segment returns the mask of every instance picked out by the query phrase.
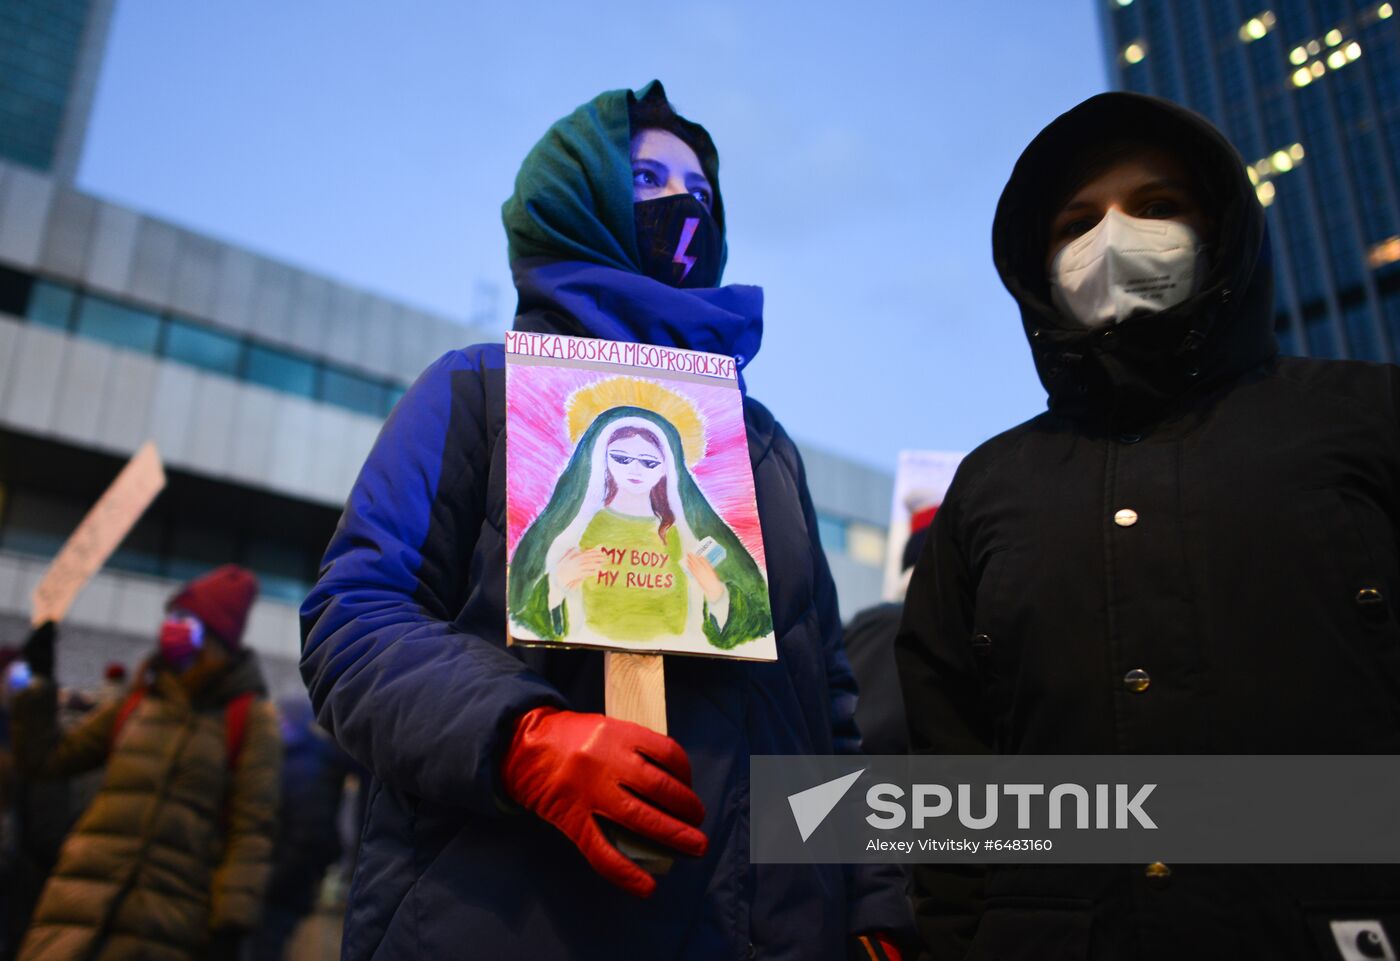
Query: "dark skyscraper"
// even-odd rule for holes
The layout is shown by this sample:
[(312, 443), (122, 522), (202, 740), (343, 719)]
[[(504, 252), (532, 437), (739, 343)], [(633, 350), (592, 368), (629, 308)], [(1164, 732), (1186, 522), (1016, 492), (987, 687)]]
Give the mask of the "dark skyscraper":
[(1185, 104), (1208, 117), (1228, 134), (1247, 160), (1260, 200), (1267, 208), (1277, 280), (1277, 332), (1285, 353), (1373, 360), (1400, 360), (1400, 18), (1396, 3), (1337, 0), (1091, 0), (1099, 5), (1113, 86), (1163, 97)]
[(81, 152), (114, 0), (5, 0), (0, 5), (0, 157), (42, 170), (66, 182), (73, 179)]

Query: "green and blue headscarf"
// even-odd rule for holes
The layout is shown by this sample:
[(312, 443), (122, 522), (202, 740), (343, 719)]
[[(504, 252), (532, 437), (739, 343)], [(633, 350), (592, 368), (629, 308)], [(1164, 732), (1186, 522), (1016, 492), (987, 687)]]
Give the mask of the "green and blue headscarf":
[[(516, 177), (514, 192), (501, 208), (511, 263), (527, 258), (588, 262), (641, 274), (634, 226), (630, 115), (632, 104), (666, 97), (662, 83), (654, 80), (635, 93), (625, 89), (604, 92), (552, 125), (526, 157)], [(680, 124), (715, 192), (713, 215), (723, 234), (724, 222), (718, 172), (719, 158), (705, 129), (681, 118)], [(721, 258), (721, 274), (727, 253), (726, 247)]]

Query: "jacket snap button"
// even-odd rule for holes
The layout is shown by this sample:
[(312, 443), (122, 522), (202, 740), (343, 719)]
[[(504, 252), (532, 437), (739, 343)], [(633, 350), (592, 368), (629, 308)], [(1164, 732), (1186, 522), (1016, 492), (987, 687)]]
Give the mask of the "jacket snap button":
[(1186, 376), (1191, 379), (1199, 378), (1200, 372), (1199, 368), (1192, 367), (1186, 371)]
[(1129, 433), (1121, 433), (1118, 437), (1119, 442), (1123, 444), (1136, 444), (1142, 440), (1142, 435), (1138, 433)]
[(980, 633), (973, 636), (972, 641), (972, 646), (979, 649), (985, 649), (991, 646), (992, 640), (990, 636), (984, 633)]
[(757, 958), (757, 948), (753, 943), (749, 943), (747, 950), (747, 958), (752, 959)]
[(1145, 869), (1145, 877), (1156, 884), (1164, 884), (1170, 877), (1172, 872), (1168, 865), (1159, 861), (1147, 865)]
[(1114, 515), (1114, 523), (1121, 527), (1130, 527), (1136, 524), (1138, 520), (1138, 513), (1134, 510), (1125, 508), (1117, 511)]
[(1109, 330), (1100, 336), (1100, 344), (1103, 350), (1108, 351), (1113, 351), (1118, 347), (1119, 336), (1116, 331)]
[(1141, 669), (1132, 669), (1125, 674), (1123, 680), (1124, 686), (1130, 691), (1136, 693), (1141, 693), (1149, 688), (1151, 681), (1150, 677), (1147, 672)]
[(1358, 605), (1370, 605), (1383, 603), (1384, 599), (1382, 593), (1378, 589), (1372, 588), (1364, 588), (1357, 592), (1355, 600)]

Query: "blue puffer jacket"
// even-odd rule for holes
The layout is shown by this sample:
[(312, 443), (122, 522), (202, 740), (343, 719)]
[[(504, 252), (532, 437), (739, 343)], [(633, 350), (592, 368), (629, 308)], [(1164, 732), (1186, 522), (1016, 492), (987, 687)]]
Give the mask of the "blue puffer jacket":
[[(344, 939), (345, 959), (531, 958), (844, 959), (850, 934), (877, 929), (908, 933), (910, 921), (901, 875), (887, 866), (751, 865), (748, 779), (750, 755), (856, 752), (855, 687), (843, 648), (834, 586), (819, 541), (799, 451), (762, 404), (745, 399), (749, 446), (766, 551), (779, 660), (769, 664), (670, 656), (667, 667), (668, 731), (689, 753), (711, 845), (701, 860), (680, 858), (649, 900), (634, 900), (598, 877), (562, 833), (504, 798), (497, 769), (515, 718), (540, 704), (603, 711), (602, 656), (597, 652), (525, 650), (505, 647), (505, 530), (504, 355), (498, 344), (450, 352), (425, 372), (392, 413), (354, 487), (316, 586), (303, 608), (303, 673), (322, 722), (373, 775), (365, 832), (351, 890)], [(515, 327), (697, 348), (751, 359), (761, 337), (761, 291), (739, 286), (681, 292), (628, 272), (578, 262), (518, 265), (522, 310)]]

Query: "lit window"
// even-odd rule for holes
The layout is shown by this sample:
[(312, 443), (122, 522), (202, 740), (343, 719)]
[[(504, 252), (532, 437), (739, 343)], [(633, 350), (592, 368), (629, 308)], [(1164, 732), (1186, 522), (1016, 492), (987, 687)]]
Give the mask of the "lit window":
[(0, 549), (48, 557), (52, 557), (62, 546), (68, 536), (83, 518), (86, 506), (82, 501), (45, 492), (11, 489), (4, 527), (0, 527)]
[(1254, 166), (1250, 165), (1246, 167), (1247, 174), (1250, 180), (1251, 184), (1257, 185), (1260, 182), (1258, 174)]
[(1265, 11), (1245, 22), (1240, 28), (1238, 34), (1241, 41), (1248, 43), (1263, 38), (1276, 23), (1276, 19), (1271, 11)]
[(1123, 59), (1130, 64), (1137, 64), (1143, 60), (1146, 52), (1144, 47), (1141, 43), (1135, 42), (1129, 44), (1123, 51)]
[(1400, 236), (1392, 236), (1373, 246), (1368, 254), (1368, 263), (1374, 269), (1400, 260)]
[(1272, 204), (1274, 200), (1276, 192), (1274, 185), (1270, 182), (1266, 182), (1259, 184), (1256, 188), (1256, 194), (1261, 205), (1266, 207)]
[(1125, 7), (1130, 6), (1133, 0), (1116, 0), (1118, 7)]
[(160, 318), (148, 312), (94, 296), (88, 296), (80, 300), (76, 329), (80, 335), (146, 353), (154, 353), (159, 340), (161, 323)]
[(819, 538), (825, 551), (845, 553), (846, 548), (846, 537), (847, 527), (844, 521), (824, 514), (819, 513), (817, 518)]
[(1306, 51), (1302, 46), (1293, 48), (1290, 52), (1289, 57), (1290, 62), (1296, 66), (1301, 66), (1306, 62), (1308, 55)]
[(1274, 170), (1280, 173), (1285, 173), (1291, 170), (1293, 166), (1293, 161), (1289, 153), (1283, 150), (1279, 150), (1270, 157), (1270, 162)]
[(76, 294), (71, 288), (46, 281), (37, 281), (33, 286), (25, 314), (30, 322), (63, 330), (68, 329)]
[(1311, 40), (1306, 46), (1307, 53), (1313, 56), (1315, 56), (1319, 54), (1321, 50), (1321, 44), (1316, 40)]
[(847, 528), (847, 554), (860, 563), (874, 567), (882, 566), (885, 560), (886, 542), (885, 533), (881, 528), (858, 522), (851, 522)]
[(1358, 42), (1353, 41), (1344, 48), (1346, 58), (1349, 62), (1358, 59), (1361, 55), (1361, 48)]
[(1345, 53), (1341, 50), (1337, 50), (1330, 53), (1327, 59), (1328, 66), (1335, 70), (1340, 68), (1346, 65), (1347, 61)]
[(1341, 43), (1342, 39), (1342, 32), (1335, 28), (1328, 31), (1324, 38), (1324, 40), (1329, 47), (1334, 47)]
[(1299, 68), (1292, 76), (1292, 82), (1297, 87), (1304, 87), (1311, 83), (1313, 79), (1312, 73), (1306, 68)]
[(1393, 14), (1393, 6), (1389, 3), (1382, 3), (1377, 9), (1377, 16), (1381, 19), (1389, 19)]
[(1314, 77), (1320, 77), (1325, 73), (1326, 67), (1320, 60), (1312, 63), (1309, 69)]
[(164, 348), (165, 355), (184, 363), (233, 376), (237, 376), (242, 347), (241, 343), (237, 338), (172, 319), (167, 330)]
[(1305, 158), (1305, 152), (1303, 146), (1299, 143), (1295, 143), (1288, 148), (1289, 155), (1295, 163), (1300, 162)]
[(321, 399), (356, 412), (382, 417), (385, 405), (385, 387), (380, 383), (331, 367), (325, 367), (321, 382)]
[(250, 345), (247, 357), (246, 377), (249, 381), (276, 389), (310, 398), (316, 396), (316, 367), (312, 363), (268, 347)]

